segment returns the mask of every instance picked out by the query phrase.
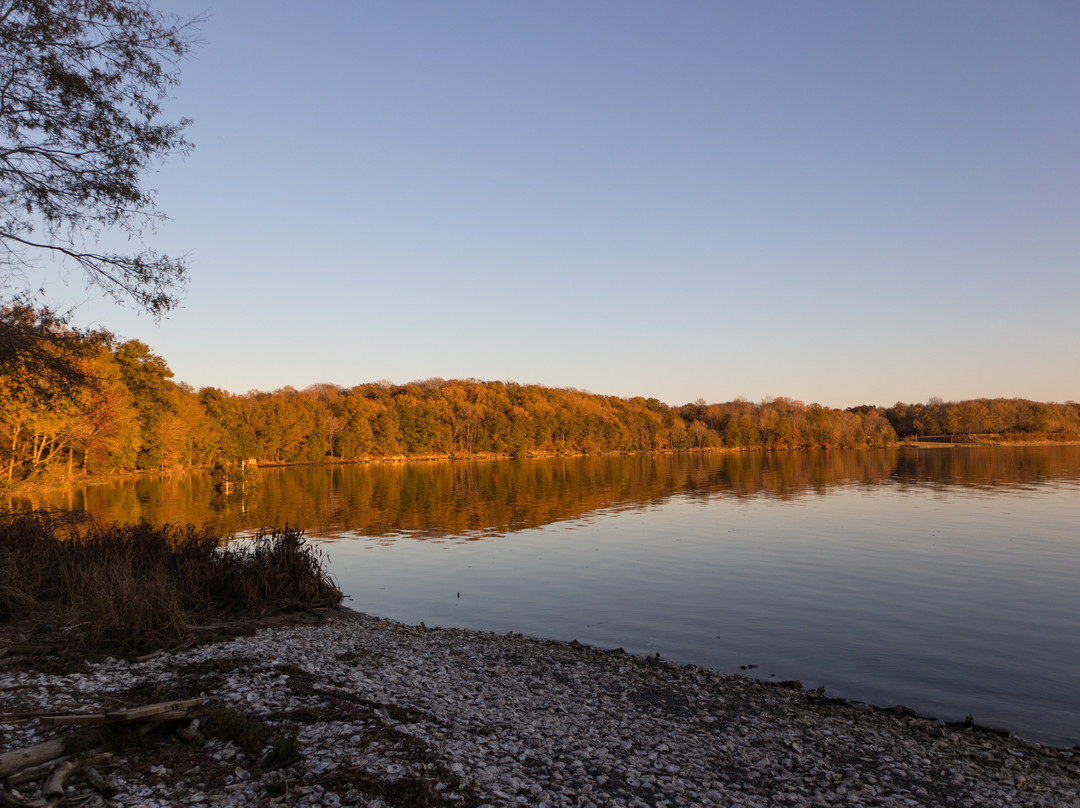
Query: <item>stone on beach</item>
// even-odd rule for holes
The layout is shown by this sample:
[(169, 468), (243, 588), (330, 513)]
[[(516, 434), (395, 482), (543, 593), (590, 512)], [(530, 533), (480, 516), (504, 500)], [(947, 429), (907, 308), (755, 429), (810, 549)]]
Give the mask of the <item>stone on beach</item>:
[[(839, 702), (793, 687), (570, 644), (457, 629), (418, 628), (342, 610), (321, 626), (278, 628), (137, 663), (110, 659), (68, 676), (12, 670), (0, 674), (0, 711), (92, 710), (142, 692), (172, 699), (206, 694), (209, 702), (259, 720), (273, 733), (296, 729), (302, 760), (271, 774), (262, 774), (255, 756), (208, 731), (196, 763), (138, 771), (119, 754), (103, 771), (118, 791), (107, 804), (140, 806), (285, 804), (300, 806), (381, 805), (810, 806), (853, 805), (910, 806), (1080, 805), (1080, 754), (927, 719)], [(4, 749), (18, 749), (56, 734), (31, 722), (0, 720)], [(267, 785), (271, 777), (281, 777), (286, 792), (275, 796)]]

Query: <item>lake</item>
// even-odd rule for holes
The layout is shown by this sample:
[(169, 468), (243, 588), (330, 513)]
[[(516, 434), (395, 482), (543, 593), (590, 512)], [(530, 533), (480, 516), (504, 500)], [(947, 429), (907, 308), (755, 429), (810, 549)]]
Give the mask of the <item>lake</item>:
[(51, 506), (86, 509), (100, 520), (211, 523), (220, 530), (242, 534), (263, 526), (299, 525), (321, 547), (352, 608), (414, 624), (456, 626), (569, 640), (769, 679), (795, 679), (832, 695), (884, 706), (903, 704), (927, 715), (1005, 728), (1030, 739), (1066, 747), (1080, 740), (1080, 446), (949, 448), (666, 455), (264, 468), (258, 489), (226, 496), (214, 492), (206, 474), (141, 479), (6, 499), (8, 508)]

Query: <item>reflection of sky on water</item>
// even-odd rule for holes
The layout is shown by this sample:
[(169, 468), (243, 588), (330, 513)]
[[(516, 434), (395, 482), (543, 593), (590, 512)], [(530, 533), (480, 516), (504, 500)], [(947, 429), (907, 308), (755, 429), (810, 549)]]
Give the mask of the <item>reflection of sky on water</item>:
[(825, 685), (829, 692), (880, 704), (904, 703), (928, 714), (960, 719), (970, 712), (980, 721), (1058, 743), (1078, 743), (1080, 708), (1073, 680), (1080, 658), (1076, 643), (1080, 599), (1075, 582), (1080, 574), (1080, 504), (1074, 485), (988, 496), (954, 493), (944, 498), (925, 488), (921, 498), (892, 486), (840, 489), (830, 496), (789, 500), (674, 497), (658, 507), (630, 512), (614, 510), (588, 520), (559, 524), (472, 546), (360, 539), (330, 551), (332, 568), (357, 608), (413, 623), (465, 626), (570, 639), (738, 672), (739, 665), (757, 664), (756, 674)]

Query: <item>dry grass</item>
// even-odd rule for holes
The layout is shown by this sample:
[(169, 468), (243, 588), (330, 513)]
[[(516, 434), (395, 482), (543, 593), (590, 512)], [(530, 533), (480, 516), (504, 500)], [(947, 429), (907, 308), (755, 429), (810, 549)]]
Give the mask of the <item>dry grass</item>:
[(303, 531), (287, 528), (262, 532), (249, 541), (228, 543), (191, 525), (155, 527), (148, 524), (101, 526), (63, 514), (33, 513), (0, 515), (0, 622), (32, 621), (70, 628), (85, 649), (130, 653), (180, 645), (186, 640), (189, 624), (215, 621), (223, 616), (260, 615), (297, 609), (338, 605), (343, 595), (324, 568), (321, 554), (303, 539)]

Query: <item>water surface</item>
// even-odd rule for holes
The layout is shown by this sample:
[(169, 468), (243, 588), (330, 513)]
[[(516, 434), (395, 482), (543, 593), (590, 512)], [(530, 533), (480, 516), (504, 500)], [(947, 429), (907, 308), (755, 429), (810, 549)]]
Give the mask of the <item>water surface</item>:
[(11, 508), (47, 504), (85, 508), (101, 519), (208, 523), (239, 533), (267, 525), (299, 525), (321, 544), (352, 607), (411, 623), (458, 626), (580, 641), (764, 678), (799, 679), (807, 687), (825, 686), (827, 693), (885, 706), (899, 703), (948, 720), (973, 719), (1055, 745), (1080, 744), (1080, 586), (1080, 447), (993, 447), (609, 457), (479, 462), (471, 461), (266, 469), (258, 490), (224, 497), (213, 492), (205, 475), (149, 479), (75, 489), (56, 499), (8, 501)]

